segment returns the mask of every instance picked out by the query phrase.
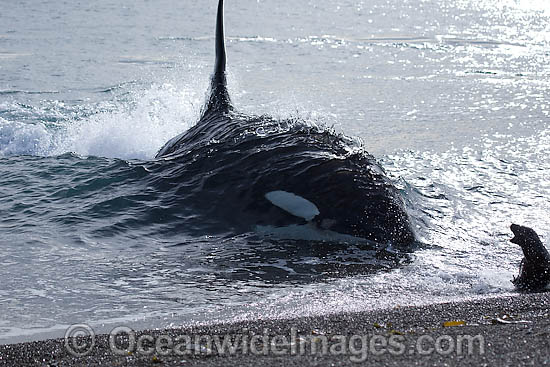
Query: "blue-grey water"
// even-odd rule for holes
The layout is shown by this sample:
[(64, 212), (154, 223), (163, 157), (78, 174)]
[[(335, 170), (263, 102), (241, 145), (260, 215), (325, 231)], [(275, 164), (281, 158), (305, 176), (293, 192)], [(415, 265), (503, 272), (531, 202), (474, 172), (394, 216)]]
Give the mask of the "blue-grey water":
[(426, 244), (396, 266), (382, 263), (378, 272), (355, 272), (373, 258), (357, 247), (331, 248), (329, 243), (280, 246), (256, 236), (219, 237), (208, 234), (190, 237), (146, 218), (170, 209), (159, 206), (158, 195), (144, 184), (148, 172), (145, 164), (165, 142), (198, 121), (212, 70), (215, 0), (201, 1), (100, 0), (89, 2), (2, 0), (0, 16), (0, 343), (62, 336), (67, 325), (84, 322), (101, 331), (120, 324), (143, 327), (360, 310), (491, 296), (513, 291), (511, 280), (522, 256), (519, 248), (509, 243), (511, 222), (533, 226), (545, 241), (550, 231), (550, 92), (550, 4), (543, 0), (352, 0), (293, 1), (233, 0), (226, 2), (230, 92), (236, 108), (243, 112), (306, 120), (310, 124), (330, 126), (347, 135), (360, 137), (368, 151), (376, 156), (403, 193), (420, 239)]

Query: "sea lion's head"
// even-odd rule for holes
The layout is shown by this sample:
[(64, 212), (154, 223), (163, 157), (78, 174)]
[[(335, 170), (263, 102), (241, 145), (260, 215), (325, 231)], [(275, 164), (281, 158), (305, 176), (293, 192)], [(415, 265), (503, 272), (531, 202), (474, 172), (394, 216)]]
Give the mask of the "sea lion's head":
[(521, 247), (527, 260), (540, 257), (544, 257), (547, 252), (538, 235), (534, 230), (528, 227), (523, 226), (515, 224), (512, 224), (510, 228), (514, 235), (510, 242), (517, 244)]
[(510, 242), (520, 245), (523, 249), (524, 245), (534, 244), (539, 244), (540, 240), (536, 232), (531, 228), (515, 224), (512, 224), (510, 228), (514, 235)]

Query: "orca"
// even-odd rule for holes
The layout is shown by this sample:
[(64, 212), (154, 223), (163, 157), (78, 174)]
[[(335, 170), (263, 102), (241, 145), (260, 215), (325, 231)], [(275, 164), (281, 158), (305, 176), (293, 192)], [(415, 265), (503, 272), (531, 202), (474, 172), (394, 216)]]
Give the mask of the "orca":
[(170, 165), (163, 173), (163, 190), (173, 192), (166, 205), (172, 206), (176, 200), (181, 210), (186, 210), (187, 230), (197, 232), (206, 228), (232, 233), (261, 233), (267, 236), (351, 242), (365, 241), (380, 244), (408, 247), (417, 241), (402, 197), (373, 156), (350, 138), (327, 129), (314, 126), (298, 119), (278, 120), (268, 116), (245, 115), (234, 108), (227, 87), (224, 27), (224, 1), (219, 0), (217, 12), (215, 50), (216, 58), (208, 97), (198, 122), (186, 131), (167, 142), (156, 155), (156, 163)]

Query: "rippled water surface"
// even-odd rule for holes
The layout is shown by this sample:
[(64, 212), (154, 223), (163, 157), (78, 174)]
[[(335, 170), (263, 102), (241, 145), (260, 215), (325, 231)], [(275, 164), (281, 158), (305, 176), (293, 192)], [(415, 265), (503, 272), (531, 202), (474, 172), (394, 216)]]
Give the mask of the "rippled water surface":
[(424, 246), (403, 257), (354, 245), (299, 242), (280, 243), (250, 233), (238, 236), (186, 235), (157, 219), (167, 212), (177, 218), (177, 208), (165, 206), (146, 183), (150, 173), (146, 166), (164, 142), (193, 125), (200, 115), (213, 62), (213, 33), (216, 2), (100, 0), (88, 3), (6, 0), (0, 6), (0, 282), (0, 343), (63, 335), (67, 325), (85, 322), (100, 330), (121, 324), (143, 327), (359, 310), (493, 295), (513, 291), (510, 281), (521, 259), (520, 249), (509, 243), (509, 223), (516, 222), (535, 227), (547, 245), (550, 225), (550, 126), (550, 5), (545, 1), (447, 1), (266, 1), (236, 0), (226, 3), (230, 91), (236, 108), (242, 112), (303, 120), (312, 125), (333, 127), (337, 132), (361, 138), (368, 151), (377, 157), (403, 194)]

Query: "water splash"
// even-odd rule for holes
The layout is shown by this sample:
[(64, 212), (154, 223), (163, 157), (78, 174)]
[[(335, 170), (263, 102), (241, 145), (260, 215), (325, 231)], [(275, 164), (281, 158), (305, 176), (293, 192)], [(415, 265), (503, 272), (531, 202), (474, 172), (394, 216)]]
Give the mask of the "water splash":
[(86, 105), (72, 105), (58, 101), (44, 101), (38, 106), (29, 106), (18, 103), (3, 103), (0, 107), (4, 115), (10, 114), (10, 121), (0, 117), (0, 155), (22, 155), (55, 156), (70, 152), (83, 156), (115, 157), (125, 159), (148, 159), (154, 157), (155, 153), (167, 140), (187, 129), (197, 120), (204, 97), (202, 93), (195, 92), (200, 88), (190, 85), (183, 87), (169, 83), (153, 84), (146, 89), (125, 91), (122, 96), (110, 101)]

